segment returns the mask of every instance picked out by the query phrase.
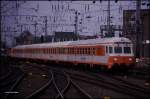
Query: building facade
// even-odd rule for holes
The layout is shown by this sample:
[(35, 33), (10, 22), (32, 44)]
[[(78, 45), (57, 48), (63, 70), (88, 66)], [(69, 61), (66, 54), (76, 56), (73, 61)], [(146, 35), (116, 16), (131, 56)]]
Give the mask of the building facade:
[[(140, 11), (140, 21), (139, 23), (140, 25), (138, 33), (136, 33), (136, 19), (135, 14), (136, 16), (136, 10), (124, 10), (123, 13), (123, 35), (128, 38), (132, 40), (135, 54), (135, 56), (137, 56), (136, 53), (139, 53), (141, 59), (142, 58), (150, 58), (150, 27), (149, 29), (150, 25), (150, 10), (148, 9), (144, 9)], [(139, 44), (137, 44), (137, 35), (139, 39)], [(138, 49), (135, 48), (137, 47)]]

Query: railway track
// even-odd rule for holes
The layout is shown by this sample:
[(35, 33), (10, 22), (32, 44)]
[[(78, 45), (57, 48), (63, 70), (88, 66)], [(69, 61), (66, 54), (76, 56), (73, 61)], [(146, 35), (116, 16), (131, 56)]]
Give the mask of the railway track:
[(51, 98), (73, 98), (88, 98), (92, 99), (94, 97), (91, 97), (86, 91), (85, 93), (85, 89), (79, 86), (76, 82), (76, 80), (86, 83), (92, 84), (92, 85), (105, 88), (128, 96), (134, 98), (148, 98), (149, 96), (149, 92), (148, 90), (136, 85), (119, 78), (115, 77), (114, 77), (111, 75), (106, 75), (99, 73), (88, 72), (90, 71), (83, 72), (87, 75), (83, 75), (76, 73), (68, 72), (68, 70), (64, 69), (57, 69), (52, 67), (48, 67), (47, 65), (42, 66), (38, 64), (36, 64), (32, 65), (44, 71), (46, 71), (46, 69), (49, 73), (49, 83), (48, 83), (44, 85), (40, 88), (31, 93), (26, 97), (24, 98), (29, 99), (33, 98), (40, 99), (46, 98), (44, 99)]
[[(63, 71), (61, 71), (66, 77), (67, 79), (67, 83), (65, 87), (61, 90), (62, 95), (63, 96), (59, 95), (55, 98), (60, 98), (58, 97), (65, 98), (83, 98), (92, 99), (92, 97), (84, 90), (71, 79), (70, 75), (69, 75)], [(60, 73), (60, 71), (56, 71), (58, 72), (56, 73)], [(57, 84), (62, 84), (60, 82)]]
[(24, 74), (19, 68), (11, 67), (10, 69), (9, 67), (9, 72), (5, 75), (0, 78), (0, 88), (1, 88), (0, 92), (2, 97), (0, 97), (5, 99), (6, 98), (11, 94), (13, 94), (17, 93), (12, 90), (15, 88), (15, 87), (20, 81), (24, 76)]
[(103, 87), (110, 89), (114, 91), (116, 91), (120, 93), (120, 92), (125, 94), (131, 96), (138, 98), (140, 97), (141, 98), (148, 98), (149, 96), (149, 90), (138, 87), (128, 83), (124, 81), (120, 81), (120, 79), (115, 78), (111, 78), (111, 75), (110, 77), (105, 75), (93, 73), (89, 72), (91, 73), (87, 73), (91, 76), (87, 76), (83, 75), (85, 76), (79, 74), (75, 74), (68, 72), (71, 77), (75, 79), (90, 83), (98, 86)]
[[(41, 99), (46, 98), (44, 99), (53, 98), (59, 99), (62, 98), (60, 99), (69, 98), (85, 98), (92, 99), (92, 97), (88, 94), (81, 88), (71, 79), (69, 75), (62, 71), (54, 69), (51, 68), (51, 75), (52, 75), (50, 84), (49, 84), (45, 90), (41, 90), (41, 92), (33, 96), (37, 99)], [(25, 98), (28, 99), (30, 98)]]
[[(36, 88), (36, 90), (28, 92), (29, 93), (23, 93), (25, 91), (22, 91), (23, 89), (22, 90), (17, 88), (19, 85), (16, 87), (15, 86), (15, 91), (22, 93), (23, 94), (19, 95), (16, 95), (7, 97), (7, 99), (14, 99), (18, 98), (29, 99), (37, 98), (35, 99), (41, 99), (58, 98), (56, 99), (60, 98), (64, 99), (65, 98), (85, 98), (92, 99), (92, 97), (88, 94), (73, 81), (68, 74), (60, 70), (56, 70), (51, 68), (36, 64), (32, 64), (32, 67), (48, 72), (48, 78), (49, 80), (39, 88)], [(24, 83), (23, 79), (22, 82)], [(30, 71), (32, 69), (31, 67)], [(34, 74), (35, 73), (31, 74), (34, 75)], [(26, 71), (29, 69), (25, 70)]]
[[(28, 65), (28, 68), (26, 65), (26, 69), (23, 70), (25, 74), (23, 79), (19, 80), (15, 85), (14, 87), (13, 85), (12, 92), (15, 92), (15, 94), (11, 94), (9, 93), (5, 99), (23, 99), (27, 97), (25, 96), (32, 97), (34, 93), (31, 93), (37, 90), (42, 83), (45, 87), (47, 84), (47, 80), (44, 79), (47, 79), (47, 75), (46, 77), (42, 71), (41, 73), (41, 69), (39, 72), (37, 68), (35, 69), (36, 68), (31, 68), (30, 66), (30, 69)], [(25, 72), (29, 70), (29, 73)], [(34, 72), (31, 72), (31, 70), (34, 70)], [(42, 81), (39, 80), (43, 79), (42, 80)], [(40, 90), (42, 90), (41, 88)]]
[(32, 99), (33, 98), (40, 99), (44, 98), (42, 99), (47, 99), (50, 95), (50, 90), (46, 90), (49, 89), (50, 89), (51, 85), (53, 81), (53, 75), (51, 71), (49, 71), (49, 81), (44, 85), (32, 93), (26, 97), (24, 98), (27, 99)]
[(6, 69), (6, 66), (4, 70), (4, 68), (1, 68), (1, 72), (0, 81), (2, 81), (8, 78), (12, 73), (12, 71), (10, 67), (9, 68), (7, 67)]
[(139, 86), (127, 81), (125, 81), (122, 79), (115, 77), (114, 77), (111, 75), (107, 75), (96, 73), (90, 72), (86, 73), (91, 76), (85, 76), (78, 74), (80, 75), (72, 74), (74, 73), (69, 73), (70, 78), (83, 81), (87, 83), (91, 83), (95, 85), (98, 85), (99, 87), (103, 87), (102, 86), (108, 89), (114, 90), (114, 91), (125, 94), (131, 96), (136, 97), (145, 98), (149, 97), (149, 90), (145, 88)]
[[(1, 89), (4, 88), (5, 86), (5, 88), (10, 85), (13, 84), (17, 79), (19, 74), (20, 75), (23, 73), (17, 68), (11, 68), (8, 73), (0, 78), (0, 85)], [(1, 90), (1, 91), (2, 91), (3, 90)]]
[(135, 97), (137, 98), (141, 97), (139, 98), (148, 98), (149, 97), (149, 93), (150, 93), (149, 89), (144, 88), (134, 84), (128, 81), (126, 81), (121, 78), (115, 77), (111, 75), (99, 74), (93, 74), (99, 78), (101, 78), (106, 79), (104, 80), (109, 82), (107, 83), (113, 86), (118, 88), (119, 89), (118, 92), (120, 89), (120, 92), (123, 91), (121, 92)]
[(150, 68), (144, 68), (146, 69), (141, 68), (139, 69), (134, 69), (129, 71), (129, 76), (134, 77), (132, 78), (143, 79), (149, 79), (150, 77), (149, 75), (150, 73), (149, 74)]

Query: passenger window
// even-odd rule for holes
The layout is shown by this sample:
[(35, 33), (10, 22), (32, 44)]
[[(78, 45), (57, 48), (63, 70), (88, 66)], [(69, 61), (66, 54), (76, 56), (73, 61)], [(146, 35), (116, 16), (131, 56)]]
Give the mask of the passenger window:
[(122, 47), (114, 47), (115, 54), (116, 53), (122, 53)]
[(108, 53), (108, 47), (106, 45), (106, 53)]
[(95, 48), (93, 48), (93, 55), (95, 55)]
[(88, 48), (88, 53), (90, 56), (90, 48)]
[(131, 53), (131, 48), (129, 47), (124, 47), (124, 53), (128, 53), (126, 54)]
[(112, 53), (112, 47), (109, 47), (109, 53)]

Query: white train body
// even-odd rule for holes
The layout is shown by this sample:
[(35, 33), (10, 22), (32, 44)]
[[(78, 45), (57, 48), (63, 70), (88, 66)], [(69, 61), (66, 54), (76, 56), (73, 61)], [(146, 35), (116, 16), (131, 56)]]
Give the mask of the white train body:
[(17, 46), (11, 49), (10, 54), (11, 57), (22, 58), (37, 59), (50, 61), (54, 61), (59, 62), (59, 61), (64, 62), (70, 62), (74, 64), (80, 64), (78, 63), (89, 64), (96, 64), (100, 66), (105, 66), (108, 68), (112, 68), (114, 64), (120, 65), (121, 64), (130, 65), (134, 64), (134, 58), (132, 44), (130, 40), (126, 38), (120, 37), (122, 38), (114, 37), (112, 38), (106, 38), (85, 40), (71, 41), (57, 42), (51, 43), (33, 44), (29, 45), (25, 45)]

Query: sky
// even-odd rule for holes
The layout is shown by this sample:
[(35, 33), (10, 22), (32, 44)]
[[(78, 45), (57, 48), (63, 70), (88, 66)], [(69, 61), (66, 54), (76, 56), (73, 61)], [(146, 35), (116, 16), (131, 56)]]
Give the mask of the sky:
[[(81, 35), (92, 35), (99, 34), (100, 32), (100, 25), (107, 25), (107, 7), (108, 2), (107, 1), (103, 1), (101, 2), (97, 1), (94, 3), (91, 1), (25, 1), (27, 2), (21, 1), (20, 0), (18, 9), (15, 9), (16, 3), (11, 3), (14, 1), (4, 1), (7, 5), (8, 6), (2, 8), (2, 15), (8, 15), (10, 16), (5, 17), (1, 17), (5, 20), (2, 20), (3, 26), (1, 23), (1, 26), (4, 31), (9, 31), (2, 34), (8, 37), (4, 38), (9, 42), (13, 40), (12, 36), (14, 37), (20, 35), (21, 31), (28, 30), (33, 34), (35, 34), (35, 23), (38, 23), (36, 33), (37, 36), (44, 35), (45, 33), (45, 16), (47, 16), (47, 34), (52, 36), (54, 32), (60, 31), (71, 32), (75, 31), (74, 25), (75, 23), (75, 11), (79, 12), (78, 16), (78, 33)], [(136, 7), (136, 2), (134, 1), (119, 1), (116, 3), (113, 1), (110, 2), (110, 7), (111, 25), (123, 25), (123, 10), (131, 9), (135, 9)], [(141, 9), (145, 9), (148, 7), (142, 5)], [(22, 16), (12, 16), (10, 15), (22, 15)], [(28, 15), (30, 17), (23, 16), (24, 15)], [(82, 24), (79, 24), (79, 21), (80, 23), (82, 19)], [(12, 31), (18, 31), (16, 32), (10, 32)], [(89, 16), (92, 18), (87, 18)], [(5, 11), (3, 14), (3, 10)]]

